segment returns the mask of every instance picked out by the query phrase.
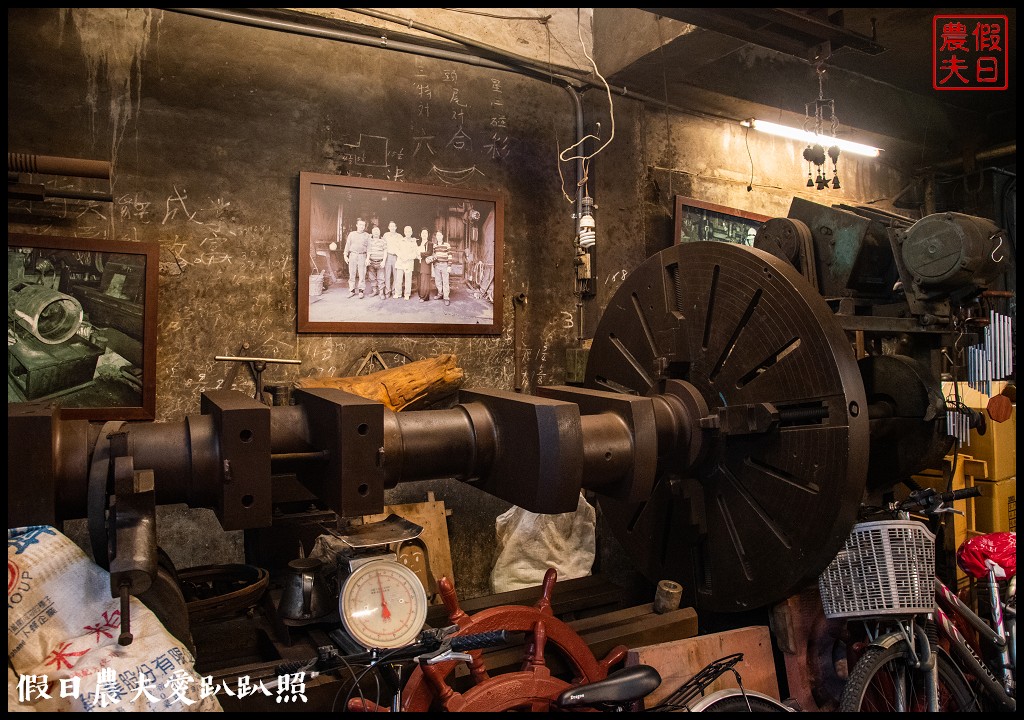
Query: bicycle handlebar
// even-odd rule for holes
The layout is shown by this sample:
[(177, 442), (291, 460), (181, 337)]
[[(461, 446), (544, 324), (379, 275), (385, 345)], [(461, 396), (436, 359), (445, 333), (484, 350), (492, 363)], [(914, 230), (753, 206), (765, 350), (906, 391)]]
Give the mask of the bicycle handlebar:
[[(362, 665), (368, 663), (395, 663), (413, 660), (421, 662), (435, 661), (448, 658), (444, 653), (463, 652), (499, 646), (512, 641), (514, 633), (504, 630), (485, 632), (460, 636), (451, 634), (457, 630), (456, 626), (451, 626), (446, 628), (422, 630), (418, 640), (409, 645), (394, 649), (377, 649), (345, 655), (335, 652), (329, 653), (318, 658), (319, 662), (313, 661), (305, 665), (305, 668), (315, 667), (322, 672), (339, 668), (345, 665)], [(297, 667), (302, 663), (289, 663)]]
[(975, 486), (968, 488), (960, 489), (947, 492), (940, 492), (932, 488), (925, 488), (911, 492), (906, 500), (894, 504), (892, 509), (898, 511), (909, 511), (917, 509), (921, 510), (926, 514), (932, 514), (938, 512), (943, 506), (958, 500), (981, 496), (981, 489)]
[(455, 651), (465, 651), (481, 649), (505, 644), (511, 640), (512, 633), (505, 630), (499, 630), (461, 636), (453, 636), (449, 638), (451, 649)]

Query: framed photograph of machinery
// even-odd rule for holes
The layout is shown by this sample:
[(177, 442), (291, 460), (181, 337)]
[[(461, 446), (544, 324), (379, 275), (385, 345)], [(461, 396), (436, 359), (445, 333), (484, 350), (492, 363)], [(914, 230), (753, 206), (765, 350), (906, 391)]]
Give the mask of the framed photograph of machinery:
[(501, 333), (502, 305), (503, 199), (499, 193), (304, 172), (300, 174), (298, 260), (298, 333), (320, 333), (496, 335)]
[(156, 326), (159, 246), (155, 244), (8, 233), (8, 402), (47, 401), (60, 406), (62, 418), (97, 420), (154, 420), (155, 414)]
[(675, 243), (715, 240), (752, 246), (756, 232), (763, 222), (768, 220), (769, 216), (740, 210), (683, 196), (677, 195), (675, 199), (674, 217), (675, 221)]

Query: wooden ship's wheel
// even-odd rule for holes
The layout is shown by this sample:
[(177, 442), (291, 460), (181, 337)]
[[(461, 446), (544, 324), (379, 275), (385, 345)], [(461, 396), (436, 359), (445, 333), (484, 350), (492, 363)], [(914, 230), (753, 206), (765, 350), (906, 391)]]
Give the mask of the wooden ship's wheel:
[[(497, 712), (508, 711), (547, 712), (560, 694), (571, 687), (604, 679), (611, 667), (626, 658), (626, 646), (617, 646), (602, 660), (596, 659), (586, 644), (572, 628), (552, 615), (551, 598), (556, 580), (556, 571), (552, 568), (545, 573), (541, 597), (534, 606), (497, 606), (469, 616), (460, 608), (453, 584), (445, 577), (439, 581), (440, 592), (452, 623), (459, 626), (456, 636), (503, 630), (526, 635), (521, 670), (491, 676), (479, 649), (469, 652), (473, 659), (469, 666), (469, 688), (461, 692), (453, 686), (452, 678), (459, 663), (455, 661), (416, 666), (402, 690), (402, 712), (454, 711), (467, 712)], [(385, 708), (355, 697), (348, 704), (348, 711), (378, 711)], [(557, 676), (547, 662), (555, 653), (568, 669), (571, 678)]]

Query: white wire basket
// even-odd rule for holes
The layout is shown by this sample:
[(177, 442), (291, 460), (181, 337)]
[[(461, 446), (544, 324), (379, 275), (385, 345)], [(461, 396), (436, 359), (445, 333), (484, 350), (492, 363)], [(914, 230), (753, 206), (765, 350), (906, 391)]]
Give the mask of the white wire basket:
[(843, 547), (819, 578), (819, 586), (825, 617), (830, 618), (851, 618), (879, 615), (906, 615), (933, 612), (935, 603), (935, 537), (922, 523), (914, 521), (888, 520), (857, 524)]

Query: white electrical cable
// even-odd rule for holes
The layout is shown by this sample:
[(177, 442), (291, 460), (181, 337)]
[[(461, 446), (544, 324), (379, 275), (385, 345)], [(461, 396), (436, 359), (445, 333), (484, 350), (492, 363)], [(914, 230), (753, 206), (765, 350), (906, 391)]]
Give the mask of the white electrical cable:
[(609, 85), (604, 77), (600, 72), (595, 62), (586, 49), (586, 45), (583, 39), (581, 27), (578, 23), (578, 31), (583, 53), (606, 88), (609, 104), (610, 126), (610, 137), (599, 148), (589, 155), (575, 155), (569, 156), (565, 154), (582, 145), (587, 139), (601, 140), (597, 135), (588, 134), (559, 153), (559, 159), (564, 162), (575, 160), (583, 160), (583, 175), (578, 184), (582, 188), (586, 183), (588, 178), (587, 165), (590, 160), (606, 148), (614, 140), (615, 131), (614, 108), (611, 90)]

